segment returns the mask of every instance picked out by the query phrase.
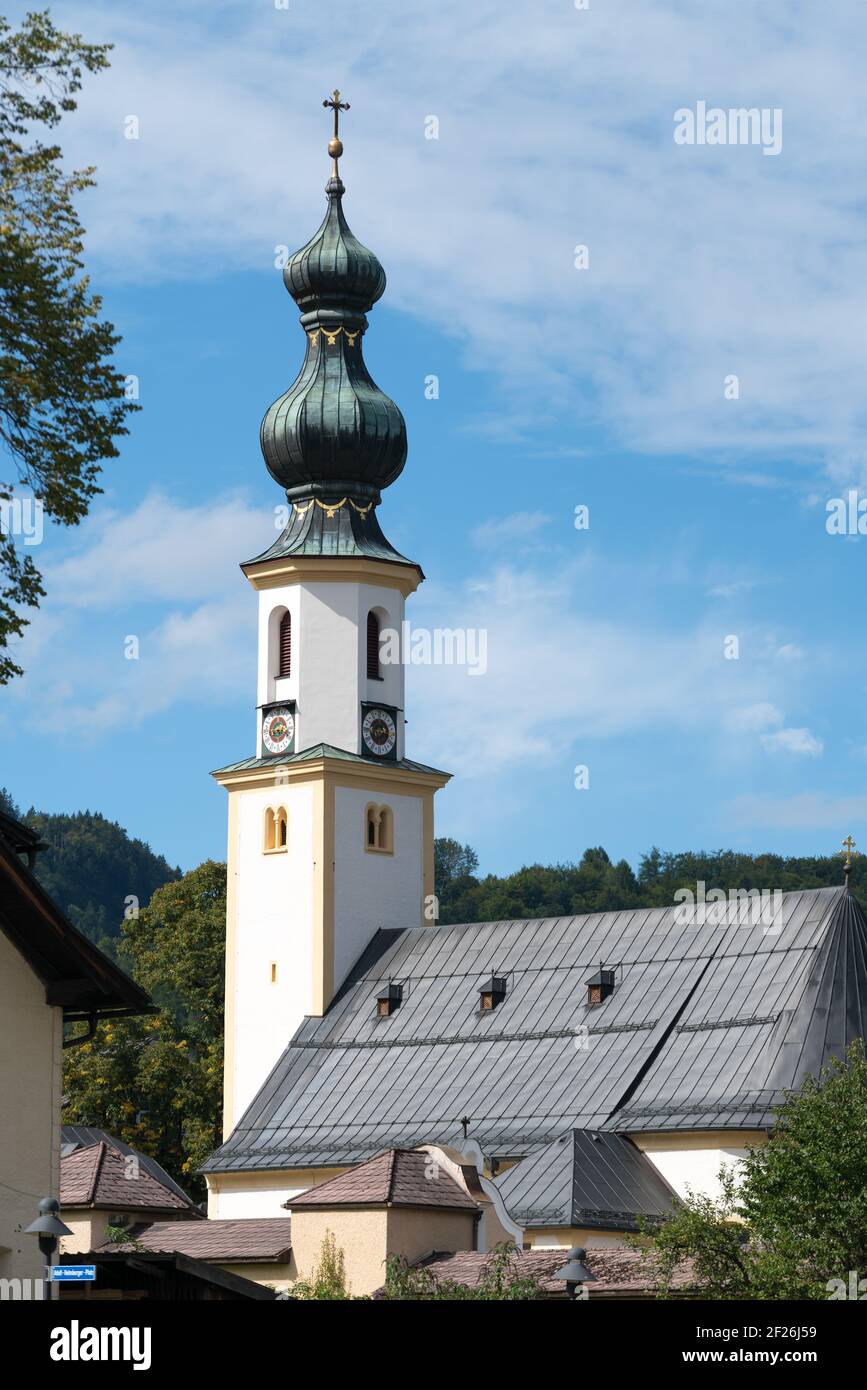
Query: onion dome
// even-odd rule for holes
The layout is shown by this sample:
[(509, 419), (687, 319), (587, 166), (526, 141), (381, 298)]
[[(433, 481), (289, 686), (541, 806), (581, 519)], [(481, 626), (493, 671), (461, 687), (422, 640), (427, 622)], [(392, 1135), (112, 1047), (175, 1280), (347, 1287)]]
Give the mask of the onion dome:
[(400, 409), (373, 381), (363, 360), (362, 341), (368, 325), (366, 314), (384, 293), (386, 277), (378, 258), (358, 241), (348, 226), (341, 204), (345, 190), (336, 165), (343, 148), (337, 134), (338, 111), (348, 109), (338, 93), (324, 104), (334, 109), (335, 135), (329, 145), (334, 171), (326, 186), (327, 206), (325, 217), (314, 237), (290, 258), (283, 272), (285, 285), (301, 311), (300, 322), (306, 336), (306, 357), (295, 382), (268, 408), (259, 435), (266, 466), (294, 504), (310, 498), (335, 499), (345, 496), (360, 504), (379, 503), (381, 490), (391, 484), (403, 470), (407, 451), (406, 428)]

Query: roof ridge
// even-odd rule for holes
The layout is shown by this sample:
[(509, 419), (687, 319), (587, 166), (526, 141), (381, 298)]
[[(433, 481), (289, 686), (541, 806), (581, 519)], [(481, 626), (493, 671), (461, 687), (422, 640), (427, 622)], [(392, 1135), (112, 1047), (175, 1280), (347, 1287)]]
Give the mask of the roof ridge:
[(96, 1163), (94, 1167), (92, 1181), (88, 1190), (87, 1201), (94, 1202), (105, 1157), (108, 1147), (105, 1141), (101, 1139), (98, 1141), (96, 1146), (99, 1151)]
[(387, 1204), (391, 1203), (393, 1199), (394, 1185), (396, 1177), (396, 1161), (398, 1150), (394, 1148), (390, 1148), (387, 1152), (387, 1163), (386, 1186), (385, 1199)]

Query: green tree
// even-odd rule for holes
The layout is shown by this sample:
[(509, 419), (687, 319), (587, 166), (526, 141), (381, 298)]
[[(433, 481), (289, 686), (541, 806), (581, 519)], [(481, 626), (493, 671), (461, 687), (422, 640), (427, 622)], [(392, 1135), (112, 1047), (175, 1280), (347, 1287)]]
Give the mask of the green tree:
[(851, 1270), (860, 1278), (867, 1276), (867, 1066), (863, 1042), (857, 1041), (817, 1077), (808, 1078), (798, 1092), (789, 1094), (775, 1115), (775, 1126), (766, 1144), (748, 1149), (741, 1171), (722, 1170), (720, 1200), (689, 1195), (675, 1215), (647, 1238), (659, 1261), (661, 1293), (670, 1292), (673, 1269), (684, 1259), (693, 1260), (695, 1281), (703, 1296), (713, 1299), (829, 1299), (833, 1288), (846, 1287)]
[(296, 1281), (291, 1288), (291, 1297), (302, 1300), (342, 1301), (351, 1299), (346, 1280), (344, 1251), (337, 1246), (333, 1233), (327, 1231), (321, 1244), (319, 1259), (309, 1279)]
[[(133, 404), (124, 399), (124, 379), (113, 365), (113, 351), (119, 341), (112, 324), (100, 318), (101, 303), (83, 270), (83, 231), (75, 206), (76, 195), (93, 184), (93, 170), (64, 171), (60, 146), (38, 138), (75, 109), (84, 71), (94, 74), (107, 66), (110, 45), (95, 45), (55, 28), (47, 11), (28, 14), (16, 31), (0, 16), (0, 440), (15, 466), (18, 481), (40, 499), (46, 515), (63, 525), (79, 524), (96, 493), (101, 461), (118, 455), (113, 438), (126, 432), (125, 419)], [(33, 558), (16, 548), (13, 525), (0, 525), (0, 685), (22, 671), (9, 655), (9, 639), (20, 635), (26, 623), (20, 608), (36, 607), (45, 591)], [(0, 502), (8, 512), (15, 482), (0, 480)]]
[(203, 1195), (204, 1184), (195, 1171), (219, 1143), (222, 1100), (223, 994), (226, 871), (224, 865), (209, 861), (156, 891), (148, 907), (123, 925), (121, 960), (161, 1007), (160, 1015), (139, 1019), (111, 1020), (99, 1025), (93, 1040), (66, 1050), (64, 1084), (67, 1100), (63, 1119), (103, 1128), (155, 1158), (194, 1195)]

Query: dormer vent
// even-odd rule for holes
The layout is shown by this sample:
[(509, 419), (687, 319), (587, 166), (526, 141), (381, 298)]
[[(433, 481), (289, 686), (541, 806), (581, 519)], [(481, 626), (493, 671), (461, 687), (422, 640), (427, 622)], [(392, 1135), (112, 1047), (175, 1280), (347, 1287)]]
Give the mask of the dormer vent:
[(600, 970), (586, 981), (587, 991), (587, 1006), (596, 1006), (601, 1004), (614, 992), (615, 984), (615, 970), (600, 968)]
[(377, 997), (377, 1016), (381, 1018), (390, 1017), (400, 1006), (403, 996), (403, 986), (399, 983), (390, 981), (386, 987)]
[(507, 977), (493, 976), (480, 988), (480, 1008), (482, 1012), (492, 1011), (505, 999), (507, 991)]

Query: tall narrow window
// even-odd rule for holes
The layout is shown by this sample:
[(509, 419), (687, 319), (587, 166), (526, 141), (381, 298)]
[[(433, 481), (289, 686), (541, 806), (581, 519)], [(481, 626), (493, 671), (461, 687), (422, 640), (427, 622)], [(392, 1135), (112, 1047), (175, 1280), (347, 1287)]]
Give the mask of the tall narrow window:
[(288, 840), (288, 817), (285, 808), (281, 807), (277, 812), (276, 821), (276, 848), (286, 848)]
[(381, 679), (380, 666), (380, 623), (377, 614), (372, 610), (368, 613), (367, 622), (367, 679)]
[(291, 614), (287, 611), (281, 619), (279, 633), (279, 677), (289, 677), (291, 673)]

